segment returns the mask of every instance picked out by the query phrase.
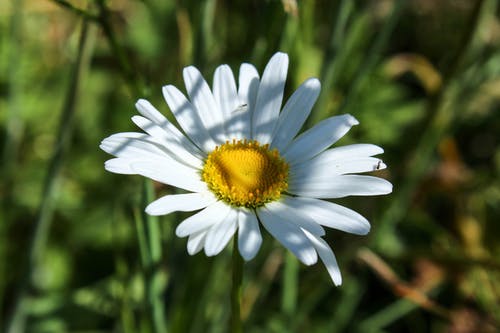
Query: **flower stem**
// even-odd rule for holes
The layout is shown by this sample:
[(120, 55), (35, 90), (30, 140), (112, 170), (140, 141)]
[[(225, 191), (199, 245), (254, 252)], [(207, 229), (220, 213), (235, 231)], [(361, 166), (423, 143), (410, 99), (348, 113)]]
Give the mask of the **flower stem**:
[[(149, 262), (145, 263), (146, 281), (146, 286), (148, 310), (153, 327), (153, 332), (158, 333), (167, 332), (167, 328), (165, 313), (165, 309), (163, 301), (163, 295), (167, 280), (165, 273), (161, 271), (162, 249), (160, 225), (157, 217), (149, 215), (143, 212), (143, 222), (145, 225), (146, 237), (148, 241), (148, 246), (147, 250), (148, 254)], [(143, 207), (148, 202), (152, 202), (154, 195), (153, 182), (146, 179), (143, 183)]]
[(294, 314), (296, 310), (297, 304), (297, 290), (298, 282), (299, 264), (295, 256), (291, 253), (287, 251), (285, 258), (283, 276), (282, 306), (282, 310), (288, 319), (293, 319)]
[(232, 264), (232, 278), (231, 301), (231, 309), (230, 328), (230, 332), (235, 333), (242, 333), (242, 324), (240, 312), (241, 296), (243, 273), (243, 259), (239, 253), (238, 248), (238, 238), (236, 234), (234, 237), (233, 249)]
[[(142, 313), (146, 315), (146, 319), (151, 328), (151, 332), (156, 333), (162, 333), (167, 332), (167, 327), (166, 314), (164, 302), (164, 292), (169, 279), (165, 272), (161, 268), (161, 262), (163, 253), (161, 239), (161, 233), (158, 218), (147, 214), (145, 212), (139, 213), (139, 209), (134, 211), (139, 249), (143, 274), (145, 295), (143, 300), (144, 309)], [(144, 179), (142, 188), (141, 205), (143, 208), (148, 203), (152, 201), (154, 196), (154, 190), (152, 181)]]

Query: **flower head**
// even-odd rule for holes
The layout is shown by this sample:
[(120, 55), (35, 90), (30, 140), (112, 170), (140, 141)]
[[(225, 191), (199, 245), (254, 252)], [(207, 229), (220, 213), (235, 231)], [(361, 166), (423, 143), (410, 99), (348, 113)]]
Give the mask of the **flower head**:
[(207, 256), (214, 256), (221, 252), (237, 231), (240, 255), (247, 261), (256, 255), (262, 242), (260, 224), (307, 266), (316, 263), (319, 254), (336, 286), (341, 283), (341, 276), (333, 251), (323, 239), (325, 226), (360, 235), (368, 233), (370, 226), (366, 219), (354, 211), (326, 200), (353, 195), (377, 195), (390, 193), (393, 187), (387, 180), (371, 176), (356, 174), (385, 168), (385, 163), (373, 156), (384, 152), (380, 147), (368, 143), (329, 148), (359, 122), (350, 115), (335, 116), (324, 120), (305, 132), (298, 134), (308, 116), (320, 92), (320, 82), (314, 78), (308, 79), (295, 91), (281, 109), (288, 65), (288, 56), (277, 52), (269, 61), (261, 78), (253, 65), (245, 63), (241, 65), (237, 85), (229, 65), (222, 65), (215, 70), (212, 90), (198, 70), (191, 66), (184, 69), (183, 75), (189, 99), (173, 85), (163, 86), (163, 95), (183, 132), (175, 126), (147, 101), (141, 99), (135, 104), (141, 116), (132, 117), (133, 122), (146, 133), (118, 133), (103, 140), (100, 147), (116, 157), (104, 163), (107, 171), (124, 174), (138, 174), (184, 190), (190, 193), (166, 195), (147, 205), (146, 212), (152, 215), (163, 215), (178, 211), (196, 212), (177, 226), (176, 233), (178, 237), (188, 237), (187, 248), (190, 255), (204, 250)]

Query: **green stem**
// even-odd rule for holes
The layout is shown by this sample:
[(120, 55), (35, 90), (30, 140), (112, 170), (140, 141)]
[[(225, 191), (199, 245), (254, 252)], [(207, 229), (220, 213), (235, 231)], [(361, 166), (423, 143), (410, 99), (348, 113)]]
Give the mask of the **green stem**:
[(377, 36), (362, 66), (354, 78), (346, 96), (343, 102), (339, 108), (338, 113), (344, 113), (344, 110), (347, 110), (351, 102), (357, 100), (358, 96), (365, 81), (369, 74), (379, 62), (383, 52), (387, 45), (390, 37), (399, 19), (403, 9), (407, 2), (406, 0), (397, 0), (394, 4), (391, 14), (386, 20), (380, 32)]
[[(153, 325), (153, 331), (156, 333), (163, 333), (167, 331), (166, 327), (165, 308), (162, 298), (165, 287), (164, 278), (164, 272), (161, 271), (160, 266), (162, 255), (162, 248), (160, 227), (158, 217), (143, 213), (143, 219), (145, 226), (146, 237), (148, 241), (147, 248), (149, 261), (149, 265), (146, 265), (146, 288), (147, 294), (148, 312)], [(154, 193), (153, 182), (150, 180), (144, 180), (143, 185), (143, 207), (154, 199)]]
[(241, 299), (242, 286), (243, 272), (243, 259), (239, 253), (238, 248), (238, 238), (235, 234), (233, 244), (232, 267), (232, 277), (231, 300), (231, 305), (230, 332), (235, 333), (239, 333), (243, 332), (242, 328), (242, 324), (240, 311)]
[(282, 302), (282, 310), (289, 320), (293, 320), (297, 305), (297, 296), (298, 292), (297, 290), (298, 282), (299, 264), (295, 256), (291, 252), (287, 251), (284, 264), (283, 279)]
[[(161, 270), (162, 250), (161, 235), (158, 218), (147, 214), (136, 209), (134, 212), (139, 248), (144, 280), (144, 286), (146, 293), (144, 303), (146, 309), (144, 312), (149, 323), (154, 333), (162, 333), (167, 332), (167, 327), (164, 303), (162, 298), (167, 281), (166, 273)], [(153, 182), (144, 178), (142, 188), (141, 203), (141, 207), (144, 207), (153, 200), (154, 194)]]

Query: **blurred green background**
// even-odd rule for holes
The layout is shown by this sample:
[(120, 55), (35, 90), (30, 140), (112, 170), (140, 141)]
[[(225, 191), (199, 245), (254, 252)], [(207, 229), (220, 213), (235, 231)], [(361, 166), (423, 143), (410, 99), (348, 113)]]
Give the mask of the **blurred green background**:
[(112, 133), (137, 130), (130, 121), (137, 98), (146, 98), (172, 119), (161, 95), (161, 86), (172, 83), (183, 89), (182, 67), (195, 64), (210, 82), (215, 66), (227, 62), (236, 74), (241, 62), (253, 62), (261, 73), (270, 56), (279, 50), (289, 53), (290, 65), (285, 95), (289, 96), (305, 78), (320, 77), (323, 90), (306, 127), (334, 114), (350, 113), (361, 121), (339, 144), (367, 142), (385, 147), (383, 158), (390, 168), (376, 174), (394, 183), (394, 193), (383, 197), (355, 197), (335, 201), (366, 215), (373, 227), (367, 238), (329, 230), (326, 237), (337, 256), (345, 281), (336, 289), (321, 263), (307, 268), (296, 261), (266, 233), (259, 255), (245, 266), (242, 312), (247, 332), (496, 332), (500, 326), (500, 148), (500, 39), (499, 0), (343, 0), (331, 1), (115, 0), (1, 0), (0, 5), (0, 138), (1, 166), (0, 201), (0, 332), (227, 332), (231, 270), (231, 249), (213, 258), (187, 255), (185, 239), (175, 238), (174, 228), (185, 215), (176, 213), (159, 219), (144, 216), (143, 209), (152, 198), (174, 189), (144, 181), (138, 176), (115, 175), (104, 171), (103, 162), (110, 157), (97, 148), (101, 140)]

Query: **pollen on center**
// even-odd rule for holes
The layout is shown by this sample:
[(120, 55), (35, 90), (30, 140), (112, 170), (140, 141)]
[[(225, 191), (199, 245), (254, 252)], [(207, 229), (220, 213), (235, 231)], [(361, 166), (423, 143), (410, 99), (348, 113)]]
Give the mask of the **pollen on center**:
[(234, 140), (219, 146), (208, 155), (202, 171), (202, 178), (207, 184), (209, 188), (216, 196), (234, 206), (257, 207), (279, 199), (282, 192), (288, 188), (288, 165), (276, 149), (270, 150), (268, 145), (260, 145), (258, 141)]

